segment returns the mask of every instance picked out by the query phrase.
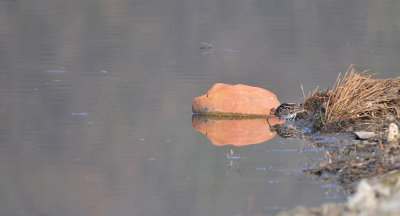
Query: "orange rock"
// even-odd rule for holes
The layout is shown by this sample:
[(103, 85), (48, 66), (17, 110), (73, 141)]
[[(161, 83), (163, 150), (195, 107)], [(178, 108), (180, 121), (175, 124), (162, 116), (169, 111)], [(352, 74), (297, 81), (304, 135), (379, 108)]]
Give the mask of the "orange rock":
[[(275, 136), (276, 132), (270, 131), (270, 127), (267, 122), (265, 118), (251, 119), (223, 120), (219, 120), (204, 118), (206, 117), (200, 118), (193, 117), (192, 120), (193, 127), (207, 136), (207, 137), (214, 145), (219, 146), (228, 145), (241, 146), (261, 143), (267, 141)], [(269, 121), (271, 125), (280, 124), (285, 121), (275, 118), (271, 118)]]
[(194, 99), (192, 106), (193, 113), (198, 113), (206, 115), (222, 115), (257, 116), (268, 116), (271, 108), (277, 108), (280, 104), (276, 96), (276, 95), (267, 90), (258, 87), (254, 87), (241, 84), (231, 85), (220, 83), (216, 83), (207, 93)]

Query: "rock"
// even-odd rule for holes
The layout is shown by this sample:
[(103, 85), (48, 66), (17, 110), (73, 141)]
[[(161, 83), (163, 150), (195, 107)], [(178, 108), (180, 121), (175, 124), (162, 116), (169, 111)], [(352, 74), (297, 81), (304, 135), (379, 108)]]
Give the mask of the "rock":
[(387, 137), (388, 142), (392, 143), (397, 142), (397, 140), (399, 136), (399, 130), (397, 125), (393, 123), (391, 123), (389, 124), (388, 139)]
[(400, 196), (400, 171), (393, 171), (384, 175), (384, 176), (367, 179), (362, 180), (358, 185), (356, 194), (348, 200), (347, 206), (349, 210), (360, 213), (358, 215), (399, 215), (400, 211), (400, 204), (399, 200)]
[[(376, 190), (367, 180), (363, 180), (358, 184), (356, 196), (355, 194), (350, 200), (349, 198), (348, 205), (350, 209), (352, 209), (360, 211), (363, 210), (370, 210), (376, 208), (377, 208), (378, 203), (378, 199), (376, 195), (375, 194)], [(378, 191), (382, 189), (377, 190)], [(385, 195), (386, 197), (386, 192)]]
[(270, 113), (270, 109), (278, 107), (280, 104), (275, 94), (267, 90), (258, 87), (254, 87), (241, 84), (231, 85), (220, 83), (216, 83), (207, 93), (194, 99), (192, 106), (193, 113), (208, 115), (219, 116), (268, 116)]
[(330, 203), (324, 204), (318, 207), (309, 208), (301, 207), (301, 206), (288, 211), (279, 213), (278, 216), (300, 216), (304, 215), (311, 216), (357, 216), (371, 216), (375, 215), (400, 216), (400, 171), (396, 170), (388, 173), (382, 176), (363, 180), (358, 184), (357, 191), (354, 196), (350, 197), (346, 203), (338, 204)]
[(373, 132), (361, 131), (357, 131), (359, 132), (355, 132), (356, 137), (359, 139), (370, 139), (374, 137), (375, 133)]

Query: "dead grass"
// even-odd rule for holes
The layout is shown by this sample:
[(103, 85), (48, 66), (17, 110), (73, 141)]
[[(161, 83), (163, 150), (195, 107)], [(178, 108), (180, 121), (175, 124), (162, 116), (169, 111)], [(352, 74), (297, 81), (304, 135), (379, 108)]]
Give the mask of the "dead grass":
[(351, 65), (343, 76), (339, 75), (331, 91), (318, 92), (317, 88), (305, 102), (305, 108), (315, 113), (319, 113), (319, 117), (322, 125), (329, 124), (346, 120), (357, 120), (381, 118), (390, 113), (396, 118), (400, 118), (400, 76), (390, 79), (377, 79), (373, 78), (374, 74), (370, 74), (368, 70), (361, 71), (357, 66)]

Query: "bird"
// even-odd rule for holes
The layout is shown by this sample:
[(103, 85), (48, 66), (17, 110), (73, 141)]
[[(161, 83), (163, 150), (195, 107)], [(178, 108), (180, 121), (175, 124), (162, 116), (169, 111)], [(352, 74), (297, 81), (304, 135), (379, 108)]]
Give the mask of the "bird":
[(283, 119), (289, 121), (298, 120), (296, 119), (304, 118), (307, 116), (307, 112), (304, 108), (303, 104), (295, 103), (283, 103), (275, 109), (276, 108), (272, 108), (268, 117), (268, 120), (270, 115), (274, 115), (280, 119)]

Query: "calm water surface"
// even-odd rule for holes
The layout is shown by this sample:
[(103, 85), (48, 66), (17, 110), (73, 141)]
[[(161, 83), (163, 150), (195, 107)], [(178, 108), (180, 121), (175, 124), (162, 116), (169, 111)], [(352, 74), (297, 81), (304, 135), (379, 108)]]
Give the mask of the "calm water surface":
[[(371, 69), (383, 78), (399, 75), (400, 43), (400, 6), (397, 1), (254, 1), (225, 0), (185, 1), (171, 0), (59, 1), (37, 0), (33, 1), (0, 1), (0, 207), (2, 215), (134, 215), (272, 215), (298, 205), (315, 206), (327, 201), (339, 201), (348, 195), (339, 187), (302, 173), (308, 165), (326, 160), (323, 149), (314, 148), (302, 139), (287, 140), (277, 136), (267, 142), (237, 147), (231, 145), (219, 146), (213, 144), (192, 126), (191, 105), (193, 98), (206, 92), (215, 82), (240, 83), (266, 88), (276, 93), (281, 102), (297, 102), (302, 100), (301, 83), (307, 93), (317, 86), (328, 88), (339, 73), (352, 63)], [(203, 42), (212, 44), (215, 48), (209, 52), (199, 48)]]

